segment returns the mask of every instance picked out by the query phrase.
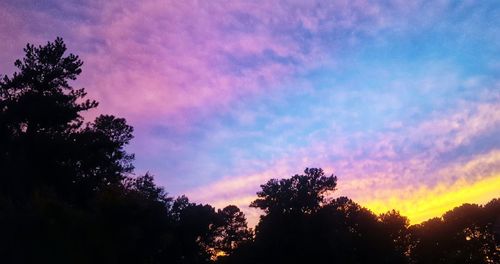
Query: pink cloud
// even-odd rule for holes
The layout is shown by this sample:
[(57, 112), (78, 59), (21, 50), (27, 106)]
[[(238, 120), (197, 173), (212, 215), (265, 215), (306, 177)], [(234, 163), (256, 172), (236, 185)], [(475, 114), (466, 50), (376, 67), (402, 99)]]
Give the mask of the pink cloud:
[[(60, 16), (34, 9), (24, 10), (9, 8), (10, 29), (2, 28), (2, 34), (17, 35), (18, 42), (43, 42), (61, 34), (65, 37), (71, 50), (81, 55), (85, 63), (84, 72), (79, 83), (87, 88), (91, 96), (101, 101), (100, 111), (120, 114), (128, 118), (135, 124), (147, 123), (151, 120), (173, 124), (183, 127), (188, 126), (194, 120), (215, 111), (228, 109), (233, 102), (244, 96), (256, 95), (277, 87), (294, 73), (320, 65), (334, 47), (330, 46), (324, 51), (320, 40), (316, 37), (307, 42), (308, 49), (301, 48), (305, 43), (287, 33), (302, 26), (313, 32), (325, 32), (339, 27), (353, 32), (371, 30), (386, 26), (382, 22), (386, 15), (378, 5), (365, 1), (337, 1), (332, 3), (267, 1), (259, 2), (231, 1), (202, 2), (192, 1), (152, 1), (101, 2), (92, 0), (86, 4), (75, 5), (63, 1), (54, 3), (60, 13), (69, 17)], [(243, 67), (226, 57), (263, 56), (268, 51), (280, 56), (295, 60), (295, 65), (268, 59), (253, 67)], [(45, 31), (30, 32), (29, 23), (52, 25)], [(29, 21), (17, 18), (31, 16)], [(8, 34), (11, 30), (21, 34)], [(9, 42), (17, 48), (17, 43)], [(80, 20), (77, 15), (84, 16)]]

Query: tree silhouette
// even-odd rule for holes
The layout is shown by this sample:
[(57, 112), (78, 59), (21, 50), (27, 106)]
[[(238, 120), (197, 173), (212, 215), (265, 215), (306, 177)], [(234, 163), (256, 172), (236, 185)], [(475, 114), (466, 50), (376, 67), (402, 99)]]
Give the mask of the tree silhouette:
[(251, 242), (253, 237), (252, 230), (247, 228), (247, 223), (246, 218), (244, 214), (238, 207), (233, 205), (229, 205), (224, 208), (217, 211), (217, 214), (220, 219), (220, 226), (216, 227), (215, 234), (216, 232), (216, 237), (214, 243), (214, 247), (217, 251), (216, 254), (220, 254), (222, 253), (226, 255), (231, 254), (239, 247), (243, 244)]
[(146, 175), (136, 178), (128, 178), (124, 181), (125, 189), (130, 192), (136, 192), (140, 194), (150, 201), (156, 201), (161, 203), (167, 206), (166, 210), (170, 210), (172, 205), (173, 199), (166, 194), (164, 188), (156, 186), (153, 176), (148, 173), (144, 174)]
[(62, 39), (58, 37), (53, 43), (49, 42), (44, 46), (36, 46), (28, 44), (24, 50), (26, 54), (24, 58), (15, 62), (15, 66), (20, 70), (11, 77), (5, 76), (1, 83), (0, 95), (2, 99), (1, 109), (2, 113), (2, 128), (9, 130), (10, 134), (17, 135), (22, 134), (67, 132), (80, 126), (83, 121), (80, 112), (97, 107), (97, 102), (88, 99), (84, 100), (86, 94), (84, 89), (74, 89), (67, 81), (74, 80), (80, 74), (83, 63), (76, 55), (70, 54), (64, 58), (66, 47)]
[(325, 193), (335, 190), (337, 179), (334, 175), (326, 176), (321, 168), (306, 168), (303, 175), (296, 175), (288, 179), (283, 179), (279, 180), (275, 179), (268, 181), (265, 185), (261, 185), (262, 190), (256, 194), (259, 198), (252, 202), (250, 206), (262, 209), (268, 214), (275, 213), (292, 213), (296, 212), (303, 213), (310, 213), (318, 209), (325, 200)]
[(378, 216), (379, 221), (381, 226), (382, 232), (390, 237), (390, 242), (392, 247), (394, 248), (393, 257), (397, 259), (400, 259), (409, 254), (409, 250), (411, 246), (411, 238), (410, 233), (408, 228), (410, 226), (408, 218), (403, 216), (397, 211), (392, 210)]
[(411, 251), (412, 260), (416, 263), (500, 263), (499, 240), (495, 236), (495, 225), (500, 213), (498, 199), (494, 199), (484, 207), (472, 204), (465, 204), (445, 213), (442, 218), (434, 218), (411, 228), (413, 235), (413, 247)]
[(120, 184), (126, 173), (131, 172), (133, 155), (127, 154), (123, 148), (132, 138), (132, 128), (122, 119), (104, 115), (97, 117), (94, 122), (84, 126), (81, 112), (97, 107), (97, 102), (85, 98), (86, 94), (84, 89), (75, 89), (68, 83), (81, 73), (82, 62), (76, 55), (70, 54), (65, 56), (66, 46), (60, 37), (54, 41), (38, 47), (28, 44), (24, 50), (26, 54), (22, 60), (17, 60), (15, 65), (20, 71), (14, 73), (12, 77), (4, 76), (0, 84), (0, 161), (3, 172), (1, 176), (2, 184), (0, 188), (1, 194), (18, 199), (29, 198), (36, 192), (52, 193), (65, 199), (82, 200), (104, 186)]
[(212, 256), (211, 251), (215, 237), (215, 233), (213, 231), (213, 227), (218, 220), (215, 209), (209, 205), (190, 203), (186, 197), (181, 197), (174, 202), (174, 214), (178, 217), (175, 228), (175, 232), (177, 248), (178, 259), (183, 261), (179, 263), (204, 263), (209, 262)]
[[(327, 262), (338, 263), (404, 263), (406, 258), (402, 251), (396, 249), (398, 235), (402, 236), (407, 225), (407, 220), (403, 218), (397, 218), (395, 212), (382, 216), (381, 220), (369, 210), (362, 207), (346, 197), (342, 197), (328, 201), (325, 195), (335, 190), (337, 180), (335, 176), (325, 176), (323, 169), (307, 168), (304, 175), (295, 175), (288, 179), (272, 180), (261, 186), (263, 191), (257, 192), (259, 198), (250, 204), (265, 211), (256, 229), (255, 242), (250, 245), (236, 250), (232, 257), (228, 258), (227, 263), (323, 263)], [(403, 226), (396, 220), (403, 220)]]

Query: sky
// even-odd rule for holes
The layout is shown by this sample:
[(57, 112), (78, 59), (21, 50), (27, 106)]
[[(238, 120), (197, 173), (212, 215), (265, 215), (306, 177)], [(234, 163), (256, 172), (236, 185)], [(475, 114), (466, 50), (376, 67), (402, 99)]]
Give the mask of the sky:
[(148, 172), (173, 196), (186, 194), (192, 201), (211, 204), (219, 209), (231, 203), (243, 209), (252, 225), (258, 221), (259, 210), (247, 208), (262, 184), (272, 178), (283, 178), (302, 173), (306, 167), (320, 167), (339, 178), (335, 196), (347, 196), (378, 214), (396, 208), (414, 224), (438, 215), (463, 203), (485, 203), (500, 194), (500, 2), (492, 0), (476, 1), (357, 1), (276, 1), (272, 0), (260, 1), (179, 1), (159, 0), (143, 1), (1, 0), (0, 7), (0, 74), (13, 74), (13, 60), (22, 57), (25, 43), (43, 44), (59, 36), (64, 38), (70, 52), (78, 54), (84, 62), (83, 72), (73, 86), (86, 88), (89, 97), (101, 102), (98, 108), (85, 116), (88, 120), (102, 113), (125, 117), (135, 129), (135, 138), (127, 150), (136, 154), (136, 175)]

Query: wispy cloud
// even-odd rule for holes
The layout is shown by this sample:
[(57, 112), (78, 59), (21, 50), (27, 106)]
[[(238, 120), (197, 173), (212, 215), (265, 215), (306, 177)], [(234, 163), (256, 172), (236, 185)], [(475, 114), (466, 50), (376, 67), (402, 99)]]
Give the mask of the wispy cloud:
[[(500, 194), (494, 186), (498, 185), (500, 170), (500, 155), (498, 149), (498, 139), (492, 139), (489, 135), (497, 135), (500, 127), (500, 106), (496, 104), (464, 104), (460, 110), (450, 115), (445, 114), (437, 115), (433, 119), (408, 127), (397, 126), (397, 131), (381, 131), (367, 138), (363, 135), (350, 135), (343, 133), (343, 137), (322, 138), (313, 142), (308, 147), (298, 148), (262, 171), (249, 174), (227, 176), (214, 183), (191, 190), (187, 194), (199, 201), (206, 201), (216, 204), (232, 203), (247, 208), (249, 201), (259, 189), (259, 185), (272, 178), (288, 177), (301, 171), (304, 167), (322, 166), (330, 173), (336, 173), (339, 177), (338, 195), (348, 195), (378, 213), (394, 208), (409, 216), (414, 224), (465, 202), (475, 202), (482, 203)], [(487, 137), (491, 147), (484, 149), (477, 145), (480, 137)], [(454, 153), (464, 148), (477, 149), (469, 153)], [(347, 145), (353, 141), (361, 142), (353, 148)]]
[[(85, 62), (84, 72), (76, 85), (86, 87), (90, 95), (101, 102), (98, 112), (112, 113), (124, 117), (136, 127), (136, 138), (130, 149), (137, 154), (138, 173), (151, 170), (173, 194), (186, 193), (198, 202), (209, 202), (220, 207), (230, 202), (245, 207), (263, 182), (271, 178), (290, 176), (312, 166), (319, 166), (339, 175), (339, 194), (351, 196), (378, 212), (394, 206), (410, 214), (415, 222), (433, 214), (461, 201), (482, 201), (496, 192), (486, 186), (497, 183), (500, 143), (496, 136), (500, 131), (500, 69), (496, 60), (500, 51), (499, 4), (495, 1), (434, 1), (314, 1), (84, 1), (26, 1), (0, 2), (0, 32), (8, 41), (0, 41), (0, 71), (7, 74), (13, 70), (12, 61), (22, 55), (21, 47), (27, 42), (40, 44), (59, 36), (64, 38), (71, 52), (79, 54)], [(475, 191), (470, 196), (459, 194), (473, 187)], [(245, 209), (256, 219), (258, 211)]]

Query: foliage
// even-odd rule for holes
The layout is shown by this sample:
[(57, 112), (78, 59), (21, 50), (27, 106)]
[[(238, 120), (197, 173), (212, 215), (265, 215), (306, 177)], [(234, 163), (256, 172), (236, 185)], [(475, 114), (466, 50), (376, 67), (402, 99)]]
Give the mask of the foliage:
[(250, 206), (262, 209), (267, 213), (311, 213), (317, 210), (325, 200), (325, 194), (331, 191), (335, 190), (337, 179), (334, 175), (326, 176), (321, 168), (306, 168), (303, 175), (296, 175), (288, 179), (283, 179), (279, 180), (275, 179), (268, 181), (265, 185), (261, 185), (262, 190), (256, 194), (259, 198), (252, 202)]
[(219, 226), (216, 227), (215, 232), (216, 236), (214, 242), (215, 254), (219, 254), (230, 255), (243, 244), (247, 244), (252, 242), (253, 236), (252, 230), (248, 228), (246, 218), (243, 212), (235, 205), (230, 205), (217, 211), (219, 219)]
[(494, 199), (484, 206), (469, 204), (464, 204), (445, 213), (442, 218), (435, 218), (410, 228), (413, 235), (413, 242), (411, 250), (412, 260), (416, 263), (500, 263), (499, 239), (500, 211), (500, 200)]

